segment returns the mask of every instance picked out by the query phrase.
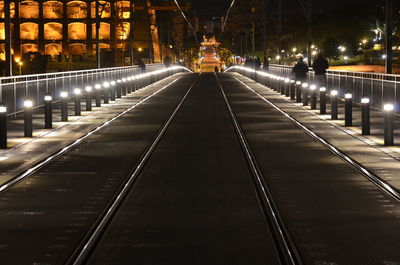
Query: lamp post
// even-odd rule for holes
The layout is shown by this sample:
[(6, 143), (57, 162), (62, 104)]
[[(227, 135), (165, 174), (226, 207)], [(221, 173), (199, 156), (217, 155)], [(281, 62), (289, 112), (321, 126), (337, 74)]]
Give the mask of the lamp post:
[(52, 98), (51, 94), (47, 93), (44, 98), (45, 112), (45, 129), (51, 129), (52, 127)]
[(24, 102), (24, 137), (32, 137), (33, 126), (32, 125), (32, 113), (33, 101), (29, 99), (26, 99)]
[(61, 100), (61, 121), (64, 122), (68, 121), (68, 92), (64, 91), (63, 90), (60, 94)]

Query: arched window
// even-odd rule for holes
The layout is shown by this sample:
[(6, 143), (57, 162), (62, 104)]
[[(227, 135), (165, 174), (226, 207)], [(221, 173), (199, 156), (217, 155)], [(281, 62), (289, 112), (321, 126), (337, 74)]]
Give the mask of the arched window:
[[(4, 9), (4, 1), (0, 1), (0, 18), (4, 19), (5, 18)], [(10, 17), (13, 18), (15, 17), (15, 5), (12, 1), (10, 4)]]
[(130, 23), (126, 22), (123, 22), (116, 25), (116, 39), (119, 40), (127, 40), (129, 36), (130, 30)]
[(68, 18), (77, 19), (83, 19), (87, 18), (87, 6), (85, 2), (81, 1), (72, 1), (67, 4), (67, 14)]
[[(105, 1), (99, 1), (99, 14), (101, 14), (101, 18), (110, 18), (111, 16), (111, 10), (110, 3)], [(91, 18), (96, 18), (96, 2), (92, 2), (91, 5)]]
[(39, 3), (36, 1), (28, 0), (24, 0), (20, 2), (19, 7), (19, 17), (22, 18), (30, 19), (33, 18), (39, 18)]
[(38, 25), (37, 23), (27, 22), (26, 23), (22, 23), (20, 26), (20, 38), (23, 40), (37, 40), (38, 38)]
[(54, 56), (59, 55), (62, 53), (62, 45), (57, 43), (50, 43), (45, 46), (45, 53), (46, 55), (50, 55)]
[[(100, 24), (99, 35), (99, 39), (110, 39), (110, 25), (109, 23), (101, 22)], [(95, 39), (96, 39), (96, 23), (93, 23), (92, 26), (92, 38)]]
[(48, 1), (43, 4), (43, 12), (44, 18), (49, 19), (54, 19), (63, 18), (63, 6), (62, 2), (56, 1)]
[(72, 55), (85, 55), (86, 53), (86, 45), (84, 44), (78, 43), (74, 43), (69, 45), (69, 54)]
[(130, 17), (130, 2), (128, 1), (117, 1), (115, 4), (115, 9), (117, 18), (122, 19), (129, 19)]
[(36, 44), (30, 43), (26, 43), (21, 45), (21, 49), (23, 54), (30, 52), (38, 52), (38, 45)]
[(86, 24), (79, 22), (73, 22), (75, 23), (70, 23), (68, 26), (68, 38), (71, 40), (86, 40), (87, 36), (86, 31)]
[(62, 35), (62, 24), (53, 22), (49, 23), (46, 23), (44, 26), (44, 36), (46, 40), (62, 40), (63, 36)]

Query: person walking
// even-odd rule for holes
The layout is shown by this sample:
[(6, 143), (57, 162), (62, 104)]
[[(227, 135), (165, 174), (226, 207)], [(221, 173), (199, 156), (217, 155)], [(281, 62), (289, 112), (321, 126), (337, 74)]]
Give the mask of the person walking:
[(263, 70), (267, 72), (268, 70), (269, 72), (269, 62), (267, 57), (265, 55), (263, 63)]
[(261, 62), (260, 57), (256, 57), (255, 61), (254, 62), (254, 69), (257, 71), (259, 71), (261, 67)]
[(141, 72), (145, 72), (146, 70), (146, 66), (145, 64), (141, 59), (140, 57), (137, 62), (138, 65), (141, 71)]
[(304, 58), (302, 57), (301, 56), (298, 60), (297, 64), (292, 68), (292, 74), (294, 74), (295, 78), (296, 81), (300, 81), (303, 82), (306, 80), (307, 76), (307, 74), (309, 71), (308, 65), (305, 63), (304, 62)]
[(316, 84), (320, 87), (326, 86), (326, 74), (328, 67), (329, 69), (329, 64), (327, 60), (325, 59), (321, 53), (319, 53), (312, 66), (313, 69), (315, 74), (315, 80)]

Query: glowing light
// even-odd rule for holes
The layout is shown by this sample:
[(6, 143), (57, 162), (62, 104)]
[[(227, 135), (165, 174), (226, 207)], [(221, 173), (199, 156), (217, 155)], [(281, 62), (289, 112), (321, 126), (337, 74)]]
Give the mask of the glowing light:
[(75, 88), (73, 91), (75, 95), (80, 95), (82, 91), (81, 90), (80, 88)]
[(68, 92), (64, 91), (63, 90), (60, 94), (60, 97), (63, 98), (67, 98), (68, 96)]
[(296, 85), (301, 85), (301, 81), (296, 81)]
[(311, 85), (310, 88), (310, 90), (316, 90), (317, 86), (316, 88), (316, 85)]
[(302, 86), (303, 88), (307, 88), (308, 87), (308, 83), (303, 83)]
[(384, 111), (393, 111), (394, 109), (394, 105), (392, 104), (385, 104), (384, 107)]
[(45, 101), (51, 101), (52, 100), (52, 96), (50, 95), (46, 95), (44, 98)]
[(370, 103), (370, 99), (368, 98), (362, 98), (361, 101), (362, 104), (366, 104)]
[(91, 92), (92, 91), (92, 87), (90, 86), (86, 86), (85, 91), (87, 92)]
[(101, 90), (101, 85), (100, 84), (96, 84), (95, 87), (95, 89), (99, 90), (100, 88)]
[(109, 88), (110, 87), (110, 83), (108, 82), (104, 82), (103, 85), (104, 88)]
[(352, 94), (350, 93), (346, 93), (345, 96), (346, 99), (351, 99), (352, 98)]
[(333, 96), (337, 96), (338, 95), (338, 91), (336, 90), (332, 90), (330, 94)]
[(7, 111), (7, 107), (3, 105), (0, 105), (0, 113), (6, 113)]
[(144, 51), (143, 50), (143, 48), (139, 47), (138, 50), (140, 52)]
[(24, 107), (29, 108), (33, 107), (33, 101), (31, 100), (25, 100), (24, 103)]
[(111, 86), (115, 86), (116, 84), (116, 82), (114, 81), (112, 81), (110, 82)]
[(326, 92), (327, 88), (326, 90), (326, 87), (320, 87), (319, 91), (322, 92)]

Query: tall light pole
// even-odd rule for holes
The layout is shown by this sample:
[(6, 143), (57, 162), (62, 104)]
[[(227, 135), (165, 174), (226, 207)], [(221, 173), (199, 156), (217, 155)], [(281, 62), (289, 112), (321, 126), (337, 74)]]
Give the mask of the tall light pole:
[(96, 33), (95, 31), (96, 39), (96, 66), (99, 70), (101, 66), (100, 61), (100, 50), (99, 43), (100, 45), (99, 38), (100, 22), (99, 5), (100, 5), (99, 0), (96, 0), (95, 6), (96, 16), (96, 29), (95, 27)]
[(129, 42), (130, 60), (130, 64), (133, 65), (134, 63), (134, 0), (130, 0), (130, 14), (129, 19), (130, 25)]
[(305, 16), (307, 28), (307, 53), (308, 65), (310, 66), (312, 62), (312, 47), (311, 49), (312, 43), (312, 0), (299, 0), (300, 3), (303, 9)]
[(392, 49), (393, 29), (393, 0), (386, 0), (386, 36), (385, 40), (386, 58), (386, 73), (391, 74), (392, 72), (392, 63), (393, 53)]
[(12, 76), (13, 74), (13, 65), (11, 51), (12, 47), (11, 46), (11, 26), (10, 5), (10, 1), (4, 1), (4, 5), (5, 23), (5, 43), (6, 63), (6, 76)]

